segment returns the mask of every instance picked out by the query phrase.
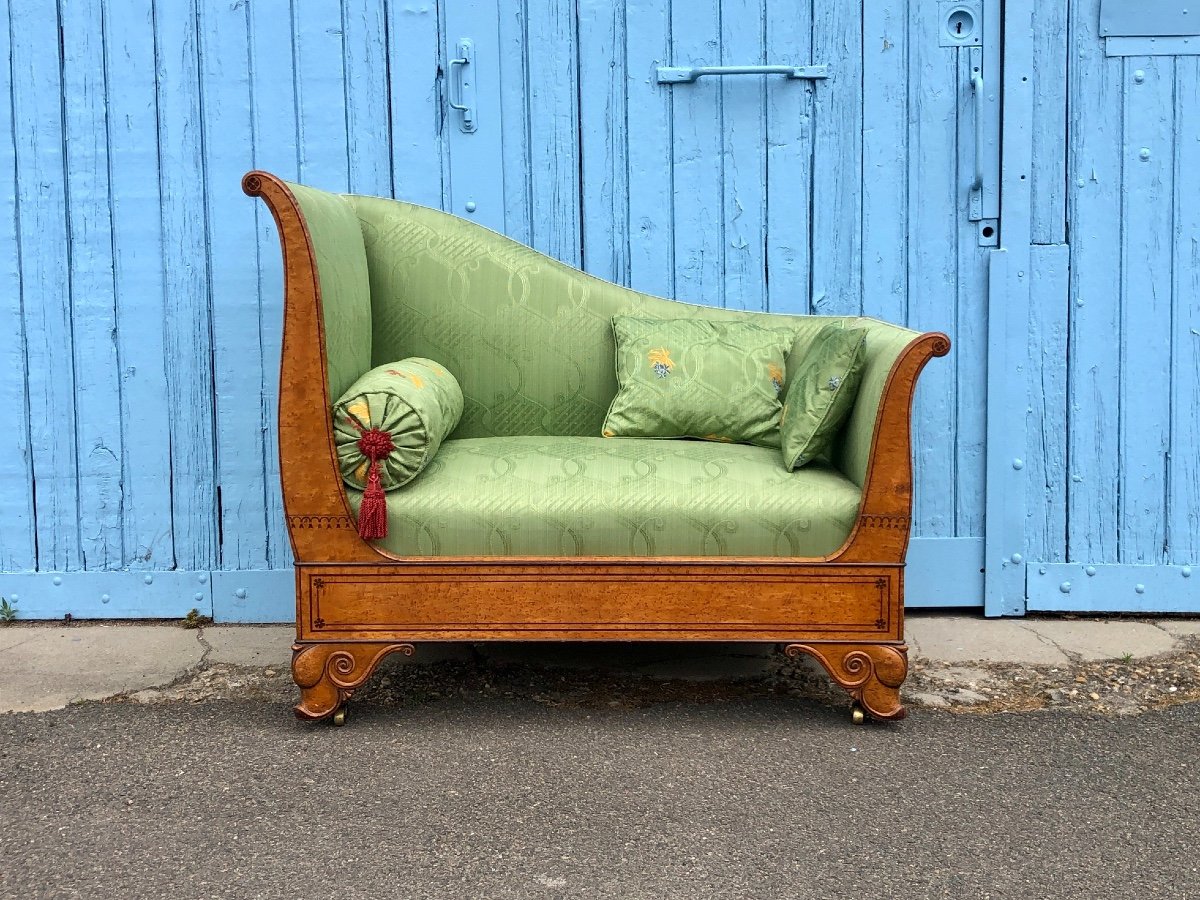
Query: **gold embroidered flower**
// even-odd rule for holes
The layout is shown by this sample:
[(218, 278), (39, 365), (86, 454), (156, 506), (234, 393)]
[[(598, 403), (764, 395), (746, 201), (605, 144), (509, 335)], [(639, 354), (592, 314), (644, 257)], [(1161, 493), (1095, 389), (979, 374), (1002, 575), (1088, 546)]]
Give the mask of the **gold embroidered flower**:
[(783, 387), (784, 373), (783, 369), (777, 364), (772, 363), (768, 365), (768, 373), (777, 395), (781, 392)]
[(670, 359), (670, 351), (665, 348), (657, 348), (651, 350), (648, 357), (651, 366), (658, 378), (666, 378), (670, 373), (674, 366), (674, 362)]
[(406, 379), (412, 382), (417, 389), (422, 389), (424, 385), (424, 381), (420, 376), (393, 369), (389, 369), (388, 374)]

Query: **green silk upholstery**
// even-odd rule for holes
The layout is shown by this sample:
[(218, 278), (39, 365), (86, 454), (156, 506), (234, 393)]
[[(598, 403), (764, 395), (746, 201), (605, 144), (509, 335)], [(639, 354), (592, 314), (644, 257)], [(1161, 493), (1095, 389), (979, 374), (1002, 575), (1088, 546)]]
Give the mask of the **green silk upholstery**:
[[(323, 297), (331, 402), (371, 367), (413, 356), (433, 359), (456, 375), (465, 398), (461, 422), (420, 477), (389, 495), (389, 537), (383, 546), (401, 555), (514, 552), (613, 552), (593, 548), (624, 546), (620, 553), (768, 555), (823, 555), (839, 546), (848, 531), (865, 480), (876, 417), (890, 369), (918, 332), (868, 318), (799, 316), (722, 309), (657, 298), (595, 278), (464, 219), (406, 202), (363, 196), (341, 197), (291, 184), (306, 219), (316, 254)], [(592, 495), (568, 471), (556, 482), (548, 468), (596, 446), (633, 448), (638, 439), (599, 439), (605, 414), (617, 390), (611, 317), (617, 313), (667, 319), (697, 318), (717, 322), (744, 321), (788, 335), (801, 347), (828, 323), (866, 328), (865, 365), (856, 403), (830, 454), (835, 470), (818, 465), (787, 474), (777, 449), (695, 442), (650, 440), (645, 454), (670, 452), (666, 470), (651, 456), (657, 475), (640, 477), (644, 488), (654, 487), (662, 529), (646, 531), (649, 541), (617, 522), (635, 521), (611, 486)], [(525, 460), (527, 481), (510, 477), (512, 448), (526, 438), (578, 436)], [(601, 455), (599, 484), (641, 463)], [(540, 508), (528, 485), (563, 485), (554, 508)], [(706, 460), (739, 473), (736, 491), (709, 476)], [(518, 508), (537, 519), (524, 534), (506, 524)], [(762, 500), (762, 510), (733, 513), (745, 493)], [(583, 546), (557, 522), (596, 523), (578, 533)], [(472, 514), (501, 524), (463, 526)], [(361, 495), (348, 488), (355, 513)], [(807, 521), (807, 530), (780, 523)], [(504, 438), (493, 446), (475, 438)], [(479, 490), (494, 487), (494, 500)]]
[(604, 437), (693, 438), (779, 447), (780, 394), (785, 380), (785, 360), (792, 343), (783, 335), (747, 322), (716, 323), (698, 319), (678, 320), (617, 316), (613, 318), (619, 391), (611, 404), (602, 431)]
[(795, 362), (789, 370), (783, 410), (780, 420), (780, 436), (785, 467), (792, 470), (826, 454), (853, 407), (863, 370), (863, 351), (866, 335), (866, 329), (832, 326), (824, 329), (804, 356), (794, 348), (789, 358)]
[(349, 197), (362, 222), (373, 299), (374, 365), (414, 355), (435, 359), (455, 374), (464, 392), (464, 414), (452, 438), (516, 435), (600, 435), (606, 412), (617, 391), (611, 318), (616, 313), (667, 319), (703, 318), (713, 321), (746, 321), (788, 335), (789, 344), (796, 332), (817, 331), (827, 320), (720, 309), (659, 299), (592, 277), (480, 226), (439, 211), (398, 201), (367, 197)]
[(398, 489), (416, 477), (436, 454), (442, 442), (456, 426), (462, 410), (462, 393), (452, 373), (432, 360), (411, 358), (375, 368), (361, 377), (334, 403), (332, 419), (335, 448), (341, 474), (347, 485), (361, 489), (366, 489), (370, 460), (360, 447), (361, 436), (372, 429), (379, 429), (391, 439), (392, 449), (380, 459), (379, 473), (382, 490), (387, 491)]
[[(331, 402), (343, 394), (357, 379), (371, 368), (371, 312), (372, 300), (362, 234), (352, 207), (343, 197), (292, 183), (290, 188), (304, 214), (316, 260), (322, 301), (330, 396)], [(402, 359), (403, 354), (388, 359)]]
[[(784, 469), (778, 449), (702, 441), (564, 436), (533, 436), (448, 440), (418, 478), (388, 497), (388, 536), (377, 545), (398, 556), (759, 556), (814, 557), (830, 554), (841, 546), (855, 524), (861, 491), (838, 471), (818, 463), (791, 474)], [(346, 491), (356, 516), (362, 493), (350, 488)]]

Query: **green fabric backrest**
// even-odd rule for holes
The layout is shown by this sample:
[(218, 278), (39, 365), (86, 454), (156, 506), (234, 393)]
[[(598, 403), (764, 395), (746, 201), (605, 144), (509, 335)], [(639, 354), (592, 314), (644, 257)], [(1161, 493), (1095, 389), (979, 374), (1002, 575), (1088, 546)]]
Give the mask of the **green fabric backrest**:
[(599, 435), (607, 408), (617, 390), (611, 317), (618, 312), (646, 317), (727, 320), (748, 317), (760, 325), (788, 333), (815, 331), (830, 319), (752, 313), (688, 304), (657, 298), (592, 277), (476, 224), (433, 209), (381, 198), (349, 197), (362, 223), (374, 304), (374, 365), (414, 355), (442, 362), (459, 379), (464, 395), (464, 414), (452, 438), (524, 435)]
[(362, 233), (353, 208), (343, 197), (296, 184), (289, 184), (305, 218), (316, 258), (322, 300), (330, 397), (332, 404), (362, 375), (371, 369), (372, 328), (371, 296)]
[[(917, 332), (869, 318), (800, 316), (723, 309), (657, 298), (597, 279), (472, 222), (430, 208), (383, 198), (332, 195), (293, 185), (316, 244), (325, 308), (332, 397), (340, 396), (358, 376), (376, 366), (414, 356), (429, 358), (447, 367), (458, 379), (464, 395), (464, 413), (451, 439), (494, 436), (599, 435), (607, 408), (617, 390), (611, 317), (618, 313), (665, 318), (707, 318), (720, 321), (746, 318), (763, 327), (811, 338), (831, 320), (868, 328), (866, 367), (856, 405), (833, 451), (833, 462), (860, 487), (864, 483), (877, 409), (890, 368)], [(347, 210), (357, 214), (362, 237), (355, 243)]]

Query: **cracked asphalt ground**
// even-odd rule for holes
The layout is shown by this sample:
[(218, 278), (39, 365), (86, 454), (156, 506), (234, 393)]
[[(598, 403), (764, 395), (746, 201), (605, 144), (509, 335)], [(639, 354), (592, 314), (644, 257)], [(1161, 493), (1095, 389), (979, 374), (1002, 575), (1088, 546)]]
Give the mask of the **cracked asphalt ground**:
[(105, 898), (322, 897), (901, 898), (1200, 897), (1200, 703), (1180, 703), (1131, 715), (1102, 714), (1079, 704), (1030, 712), (975, 715), (920, 708), (899, 725), (852, 727), (842, 702), (828, 702), (803, 670), (758, 678), (697, 682), (471, 659), (389, 669), (355, 699), (345, 729), (293, 721), (285, 673), (211, 666), (152, 697), (80, 704), (49, 713), (0, 716), (0, 896)]

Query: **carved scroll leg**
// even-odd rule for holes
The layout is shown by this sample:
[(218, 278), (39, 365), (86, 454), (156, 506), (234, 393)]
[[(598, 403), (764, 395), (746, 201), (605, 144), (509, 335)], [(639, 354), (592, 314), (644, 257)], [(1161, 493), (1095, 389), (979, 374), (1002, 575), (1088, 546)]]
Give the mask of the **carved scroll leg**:
[(879, 720), (899, 720), (908, 712), (900, 702), (900, 688), (907, 674), (908, 665), (906, 644), (842, 643), (796, 643), (785, 646), (785, 652), (790, 658), (806, 654), (815, 657), (829, 673), (872, 718)]
[(308, 642), (293, 644), (292, 672), (294, 681), (301, 690), (301, 701), (293, 708), (297, 717), (308, 720), (320, 720), (332, 717), (370, 676), (381, 660), (389, 654), (398, 652), (411, 657), (414, 651), (413, 645), (408, 643), (356, 642)]

